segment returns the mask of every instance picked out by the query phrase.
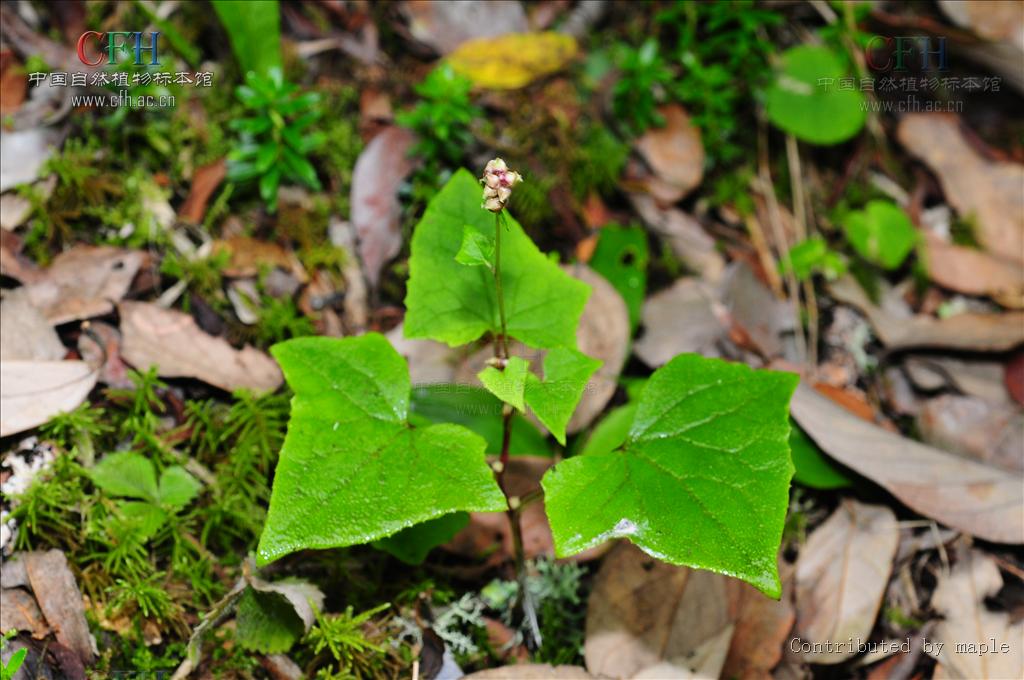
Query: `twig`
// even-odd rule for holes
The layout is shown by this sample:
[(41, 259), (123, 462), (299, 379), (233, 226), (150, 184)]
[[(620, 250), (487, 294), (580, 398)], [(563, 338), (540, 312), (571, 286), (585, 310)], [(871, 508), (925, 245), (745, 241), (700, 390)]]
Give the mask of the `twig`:
[[(782, 224), (781, 213), (775, 193), (770, 168), (766, 123), (761, 117), (758, 122), (758, 172), (759, 188), (768, 206), (769, 221), (780, 257), (789, 252), (789, 247)], [(807, 360), (806, 342), (802, 329), (798, 296), (798, 285), (792, 268), (788, 267), (785, 271), (788, 293), (787, 298), (791, 306), (795, 319), (795, 336), (798, 358), (804, 364)]]
[[(805, 241), (808, 237), (808, 232), (806, 196), (798, 145), (796, 140), (792, 135), (787, 133), (786, 138), (786, 146), (793, 205), (793, 210), (796, 226), (798, 241)], [(818, 312), (813, 280), (807, 277), (802, 283), (808, 320), (807, 337), (807, 361), (812, 370), (817, 367), (818, 323)]]

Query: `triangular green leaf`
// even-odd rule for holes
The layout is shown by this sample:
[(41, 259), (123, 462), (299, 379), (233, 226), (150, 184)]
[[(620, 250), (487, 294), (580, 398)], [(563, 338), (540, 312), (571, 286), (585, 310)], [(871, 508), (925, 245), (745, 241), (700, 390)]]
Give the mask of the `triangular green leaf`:
[(304, 633), (304, 623), (286, 597), (273, 591), (258, 591), (248, 587), (238, 600), (236, 620), (236, 640), (240, 646), (247, 650), (266, 654), (285, 653)]
[(500, 511), (507, 505), (484, 458), (485, 440), (461, 426), (445, 424), (413, 429), (407, 422), (410, 380), (406, 363), (383, 336), (373, 333), (351, 338), (306, 337), (277, 344), (271, 348), (295, 394), (288, 429), (276, 472), (266, 523), (258, 548), (258, 562), (262, 564), (299, 549), (338, 547), (372, 541), (418, 523), (457, 511)]
[[(430, 203), (412, 238), (404, 333), (408, 338), (431, 338), (456, 346), (471, 342), (487, 333), (500, 334), (500, 324), (493, 275), (486, 267), (465, 267), (455, 259), (462, 242), (465, 226), (486, 237), (493, 238), (495, 231), (495, 215), (481, 207), (481, 189), (478, 181), (466, 169), (460, 169)], [(561, 271), (556, 264), (538, 250), (516, 221), (506, 214), (501, 240), (501, 270), (509, 335), (535, 348), (576, 347), (576, 329), (589, 293), (589, 287)]]
[(492, 270), (494, 259), (494, 247), (493, 238), (489, 238), (480, 232), (469, 226), (464, 226), (461, 246), (455, 257), (456, 261), (467, 266), (484, 266)]
[(159, 483), (159, 499), (160, 505), (165, 506), (178, 510), (188, 505), (198, 494), (202, 485), (188, 472), (182, 466), (173, 466), (164, 470)]
[(490, 366), (478, 373), (478, 377), (485, 388), (501, 400), (513, 406), (521, 412), (525, 411), (524, 394), (529, 373), (529, 362), (520, 357), (513, 356), (508, 359), (503, 370)]
[(670, 563), (708, 569), (743, 579), (775, 598), (781, 591), (776, 560), (788, 503), (788, 491), (793, 469), (788, 448), (788, 403), (798, 380), (795, 375), (770, 371), (755, 371), (746, 366), (692, 355), (680, 355), (655, 372), (645, 387), (624, 449), (612, 453), (575, 456), (552, 467), (542, 480), (547, 511), (558, 556), (572, 555), (614, 537), (626, 537), (649, 554)]
[(543, 381), (530, 372), (527, 377), (525, 396), (526, 402), (537, 417), (548, 429), (560, 444), (565, 445), (566, 427), (581, 397), (591, 375), (599, 369), (603, 362), (571, 349), (557, 348), (548, 352), (543, 361), (544, 375)]
[(112, 495), (141, 499), (159, 505), (159, 494), (155, 469), (153, 463), (146, 457), (136, 452), (126, 451), (108, 454), (91, 470), (91, 477), (96, 486)]
[(410, 527), (392, 535), (373, 542), (373, 546), (389, 553), (406, 564), (417, 565), (422, 563), (431, 549), (448, 541), (469, 523), (469, 515), (464, 512), (457, 512)]

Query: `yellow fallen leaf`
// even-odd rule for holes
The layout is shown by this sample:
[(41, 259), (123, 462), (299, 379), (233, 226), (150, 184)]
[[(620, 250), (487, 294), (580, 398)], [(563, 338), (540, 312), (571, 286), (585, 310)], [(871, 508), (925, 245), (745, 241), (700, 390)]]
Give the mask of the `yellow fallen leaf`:
[(541, 77), (556, 71), (565, 65), (577, 52), (577, 44), (572, 36), (554, 32), (540, 32), (536, 33), (508, 34), (500, 37), (475, 39), (464, 43), (448, 56), (448, 61), (457, 72), (469, 78), (477, 85), (492, 89), (515, 89), (520, 88)]

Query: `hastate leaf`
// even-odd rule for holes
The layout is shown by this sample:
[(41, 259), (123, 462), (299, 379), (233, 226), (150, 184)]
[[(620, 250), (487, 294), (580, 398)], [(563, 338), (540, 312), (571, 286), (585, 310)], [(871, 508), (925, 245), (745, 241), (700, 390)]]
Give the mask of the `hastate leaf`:
[[(495, 215), (481, 208), (481, 189), (478, 181), (466, 169), (460, 169), (431, 202), (415, 230), (412, 240), (404, 333), (408, 338), (430, 338), (456, 346), (471, 342), (487, 333), (500, 334), (500, 322), (493, 276), (489, 268), (465, 266), (456, 260), (467, 228), (492, 241), (495, 231)], [(533, 347), (542, 348), (564, 347), (575, 348), (577, 326), (589, 293), (589, 287), (565, 273), (538, 249), (514, 219), (506, 214), (501, 240), (501, 272), (509, 335)]]
[(692, 355), (679, 355), (653, 374), (643, 392), (624, 448), (614, 452), (570, 457), (549, 470), (542, 481), (557, 556), (572, 555), (612, 538), (625, 537), (652, 556), (674, 564), (708, 569), (743, 579), (775, 598), (781, 593), (776, 561), (788, 502), (788, 491), (793, 469), (788, 448), (788, 403), (798, 380), (795, 375), (769, 371), (755, 371), (746, 366)]
[(258, 548), (258, 562), (264, 564), (299, 549), (339, 547), (372, 541), (419, 523), (457, 511), (500, 511), (507, 505), (484, 458), (485, 440), (461, 426), (445, 424), (413, 429), (407, 421), (411, 382), (405, 362), (382, 335), (373, 333), (351, 338), (306, 337), (280, 343), (271, 348), (295, 394), (288, 429), (276, 472), (266, 524)]
[(543, 361), (544, 377), (543, 381), (530, 372), (527, 377), (525, 400), (538, 419), (546, 426), (560, 444), (565, 445), (566, 427), (578, 404), (589, 379), (600, 367), (603, 362), (589, 357), (576, 350), (561, 348), (557, 348), (548, 352)]

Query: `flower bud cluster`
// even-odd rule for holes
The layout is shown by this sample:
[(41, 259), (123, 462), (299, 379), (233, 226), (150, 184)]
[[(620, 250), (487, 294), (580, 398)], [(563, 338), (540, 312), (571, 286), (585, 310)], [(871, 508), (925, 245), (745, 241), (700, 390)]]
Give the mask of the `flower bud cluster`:
[(492, 212), (500, 212), (506, 205), (511, 194), (512, 187), (523, 180), (520, 174), (507, 168), (506, 164), (500, 157), (487, 162), (481, 181), (484, 186), (483, 197), (483, 207)]

